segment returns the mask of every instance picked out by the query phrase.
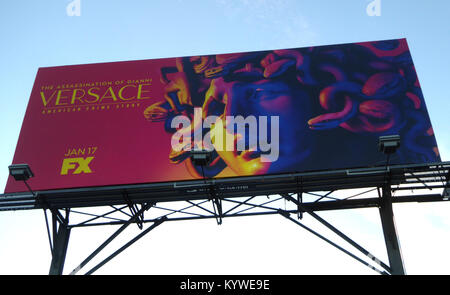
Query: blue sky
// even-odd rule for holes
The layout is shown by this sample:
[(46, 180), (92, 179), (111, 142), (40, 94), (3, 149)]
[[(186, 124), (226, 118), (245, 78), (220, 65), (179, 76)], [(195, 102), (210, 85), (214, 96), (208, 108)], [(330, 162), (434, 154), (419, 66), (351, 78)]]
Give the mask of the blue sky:
[[(241, 0), (191, 1), (171, 0), (163, 1), (81, 0), (81, 15), (69, 17), (65, 12), (70, 0), (43, 0), (39, 1), (5, 0), (0, 3), (0, 174), (0, 188), (4, 187), (8, 173), (7, 166), (11, 163), (23, 118), (38, 67), (208, 54), (298, 47), (400, 38), (407, 38), (425, 98), (443, 160), (450, 160), (449, 112), (450, 102), (448, 89), (450, 80), (450, 1), (381, 0), (381, 16), (368, 16), (365, 10), (370, 0), (307, 0)], [(399, 233), (405, 244), (418, 242), (407, 240), (415, 234), (407, 224), (416, 224), (416, 230), (423, 230), (423, 236), (433, 233), (428, 239), (428, 249), (449, 240), (439, 240), (439, 235), (450, 234), (450, 223), (446, 213), (450, 207), (448, 203), (396, 209)], [(46, 235), (42, 212), (0, 212), (0, 252), (18, 247), (22, 237), (17, 233), (25, 230), (34, 232), (23, 244), (27, 245), (35, 233), (47, 255)], [(225, 220), (225, 225), (218, 227), (212, 222), (197, 225), (213, 240), (221, 241), (230, 236), (237, 236), (246, 241), (248, 247), (257, 247), (258, 243), (268, 243), (263, 239), (246, 240), (244, 232), (261, 221), (243, 219), (247, 227), (237, 234), (233, 229), (244, 226), (234, 221)], [(346, 220), (340, 212), (329, 217), (348, 227), (363, 239), (366, 233), (381, 240), (376, 213), (363, 211)], [(411, 265), (413, 272), (433, 268), (439, 272), (439, 261), (422, 258), (415, 252), (418, 248), (407, 248), (411, 256), (405, 257), (408, 269), (408, 258), (415, 256), (419, 263)], [(27, 270), (31, 273), (47, 273), (49, 257), (45, 255)], [(0, 273), (28, 271), (0, 262)], [(262, 235), (279, 232), (284, 223), (277, 220)], [(291, 271), (320, 273), (321, 268), (315, 268), (313, 260), (310, 265)], [(363, 220), (370, 229), (370, 233), (355, 225)], [(289, 230), (300, 231), (288, 225), (281, 231), (290, 236)], [(187, 225), (194, 236), (196, 223)], [(317, 247), (309, 239), (305, 249)], [(359, 268), (348, 268), (348, 273), (359, 273)], [(339, 265), (339, 254), (330, 256)], [(302, 242), (286, 239), (287, 243), (296, 243), (300, 246)], [(169, 228), (176, 234), (178, 228), (171, 224)], [(179, 266), (188, 273), (197, 270)], [(27, 227), (28, 222), (35, 224), (35, 230)], [(330, 268), (330, 273), (339, 272), (338, 268)], [(77, 260), (81, 260), (85, 256), (80, 249), (80, 255)], [(199, 244), (194, 244), (192, 249), (198, 249)], [(412, 220), (413, 213), (420, 215)], [(2, 242), (8, 238), (8, 245)], [(1, 259), (8, 259), (0, 254)]]

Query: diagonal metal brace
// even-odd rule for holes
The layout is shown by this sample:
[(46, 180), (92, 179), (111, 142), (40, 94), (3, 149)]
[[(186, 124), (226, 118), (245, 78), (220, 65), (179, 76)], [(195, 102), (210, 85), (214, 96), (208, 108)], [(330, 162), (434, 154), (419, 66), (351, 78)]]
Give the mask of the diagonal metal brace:
[(138, 235), (123, 246), (105, 259), (90, 270), (86, 273), (86, 275), (90, 275), (119, 254), (145, 235), (168, 219), (164, 216), (157, 220), (150, 226), (145, 230), (143, 231)]
[(218, 198), (214, 198), (216, 199), (212, 200), (214, 209), (214, 214), (216, 218), (217, 224), (220, 225), (222, 224), (223, 211), (222, 210), (222, 200)]
[(328, 228), (343, 239), (354, 247), (370, 259), (382, 267), (391, 274), (391, 268), (368, 251), (348, 237), (348, 236), (343, 233), (326, 221), (311, 210), (309, 209), (292, 197), (290, 195), (282, 194), (282, 197), (296, 204), (302, 211), (306, 212), (310, 215)]
[(142, 230), (143, 226), (144, 215), (144, 211), (139, 211), (137, 205), (132, 202), (127, 193), (128, 192), (124, 192), (123, 195), (123, 197), (127, 204), (129, 208), (131, 213), (133, 216), (137, 216), (136, 223), (139, 229)]
[(216, 187), (214, 185), (210, 184), (207, 188), (209, 194), (209, 198), (212, 202), (213, 208), (214, 210), (214, 214), (217, 224), (220, 225), (222, 224), (223, 213), (222, 206), (222, 200), (218, 196), (216, 191)]
[(375, 267), (343, 248), (338, 245), (320, 234), (290, 216), (289, 212), (279, 209), (278, 212), (281, 215), (291, 221), (323, 240), (336, 248), (346, 254), (368, 267), (380, 274), (384, 275), (388, 275), (390, 274), (385, 271), (379, 270), (379, 269)]
[(103, 243), (91, 254), (76, 267), (70, 274), (70, 275), (74, 275), (78, 272), (102, 250), (115, 238), (132, 223), (135, 222), (139, 215), (154, 205), (153, 203), (149, 203), (147, 204), (146, 204), (134, 215), (124, 224), (115, 232)]

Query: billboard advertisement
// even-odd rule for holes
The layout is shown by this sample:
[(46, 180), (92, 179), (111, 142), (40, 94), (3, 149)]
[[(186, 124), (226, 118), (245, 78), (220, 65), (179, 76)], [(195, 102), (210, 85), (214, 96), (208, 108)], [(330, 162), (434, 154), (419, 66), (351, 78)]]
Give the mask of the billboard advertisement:
[[(406, 164), (440, 162), (439, 153), (414, 65), (405, 39), (392, 40), (278, 50), (132, 61), (40, 68), (33, 87), (13, 160), (14, 164), (28, 163), (35, 176), (28, 181), (32, 190), (42, 190), (180, 181), (198, 179), (289, 173), (349, 168), (383, 166), (387, 157), (377, 150), (379, 136), (398, 134), (401, 138), (401, 147), (390, 159), (390, 164)], [(210, 150), (213, 160), (206, 166), (197, 166), (192, 163), (189, 152), (194, 149)], [(4, 193), (27, 191), (26, 185), (9, 177)]]

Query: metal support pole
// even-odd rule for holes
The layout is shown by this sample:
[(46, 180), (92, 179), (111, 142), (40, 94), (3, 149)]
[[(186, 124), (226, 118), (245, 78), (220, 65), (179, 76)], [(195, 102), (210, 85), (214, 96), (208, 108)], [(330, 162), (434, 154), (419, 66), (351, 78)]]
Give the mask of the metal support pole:
[[(62, 275), (63, 270), (69, 241), (70, 233), (70, 229), (68, 226), (68, 210), (67, 215), (63, 223), (60, 222), (56, 235), (54, 235), (53, 248), (52, 255), (52, 259), (49, 272), (49, 275)], [(55, 213), (53, 213), (53, 217), (54, 221), (57, 218)]]
[(391, 272), (392, 275), (406, 275), (405, 271), (399, 242), (395, 225), (394, 216), (393, 214), (391, 190), (389, 180), (388, 183), (382, 187), (382, 191), (379, 210), (387, 251)]
[(300, 221), (303, 217), (303, 213), (301, 204), (303, 203), (303, 197), (302, 199), (303, 193), (301, 191), (299, 192), (297, 192), (297, 206), (298, 214), (297, 212), (297, 217)]

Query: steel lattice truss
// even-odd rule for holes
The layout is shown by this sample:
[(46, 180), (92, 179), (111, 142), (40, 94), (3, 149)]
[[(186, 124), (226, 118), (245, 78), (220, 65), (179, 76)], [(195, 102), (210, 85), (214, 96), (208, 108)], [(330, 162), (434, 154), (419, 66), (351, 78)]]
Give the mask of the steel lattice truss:
[[(300, 195), (293, 193), (281, 195), (253, 196), (249, 197), (192, 200), (169, 202), (120, 205), (115, 205), (84, 209), (70, 209), (72, 222), (70, 228), (103, 225), (118, 225), (127, 223), (132, 217), (136, 216), (134, 222), (141, 228), (144, 223), (148, 223), (163, 218), (167, 221), (204, 219), (216, 219), (218, 224), (222, 224), (222, 219), (228, 217), (238, 217), (260, 215), (278, 214), (280, 210), (292, 214), (296, 214), (300, 218), (307, 211), (316, 211), (335, 210), (343, 208), (366, 208), (379, 206), (379, 188), (372, 188), (364, 190), (358, 189), (346, 191), (347, 195), (343, 196), (341, 192), (328, 191), (324, 192), (304, 192)], [(442, 201), (448, 200), (448, 196), (443, 196), (443, 187), (429, 186), (401, 187), (392, 188), (393, 192), (399, 192), (392, 197), (392, 203)], [(420, 194), (415, 193), (423, 190), (427, 191)], [(79, 215), (75, 220), (75, 214)], [(302, 205), (298, 207), (297, 202)], [(409, 194), (399, 194), (406, 192)], [(147, 209), (142, 211), (147, 205)]]
[[(92, 273), (160, 224), (170, 221), (209, 219), (215, 219), (220, 225), (224, 218), (277, 214), (288, 219), (360, 262), (381, 274), (393, 274), (401, 272), (403, 262), (390, 259), (397, 255), (389, 255), (389, 265), (381, 261), (317, 214), (319, 211), (380, 207), (382, 222), (389, 222), (389, 209), (392, 213), (392, 203), (449, 201), (450, 162), (425, 165), (391, 166), (372, 168), (296, 174), (216, 180), (203, 180), (190, 182), (128, 186), (26, 193), (0, 196), (0, 210), (44, 209), (50, 247), (53, 259), (50, 273), (61, 274), (67, 248), (68, 239), (71, 229), (93, 226), (116, 225), (119, 229), (78, 266), (71, 273), (76, 274), (82, 268), (128, 226), (135, 223), (141, 231), (141, 233), (85, 274)], [(308, 214), (339, 236), (365, 256), (365, 260), (343, 248), (302, 223), (303, 214)], [(386, 239), (386, 229), (390, 226), (382, 224), (385, 231), (385, 240), (397, 240), (395, 231), (393, 238)], [(395, 245), (387, 245), (388, 251), (395, 252)], [(50, 211), (52, 218), (50, 225), (47, 212)]]

